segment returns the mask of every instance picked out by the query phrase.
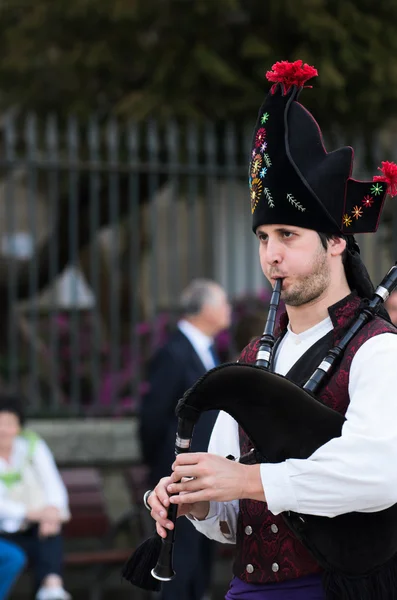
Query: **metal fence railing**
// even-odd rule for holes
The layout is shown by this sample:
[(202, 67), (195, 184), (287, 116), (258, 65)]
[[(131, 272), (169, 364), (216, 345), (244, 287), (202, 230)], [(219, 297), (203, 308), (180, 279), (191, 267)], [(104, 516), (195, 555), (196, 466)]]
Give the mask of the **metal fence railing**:
[[(258, 295), (266, 286), (259, 267), (255, 237), (251, 234), (246, 158), (249, 154), (251, 128), (225, 124), (179, 125), (171, 121), (163, 127), (152, 120), (143, 124), (89, 121), (83, 124), (72, 118), (60, 124), (53, 115), (43, 122), (30, 115), (23, 119), (7, 117), (3, 120), (0, 172), (0, 315), (2, 336), (0, 344), (0, 386), (20, 390), (28, 398), (31, 415), (121, 414), (135, 410), (145, 388), (144, 366), (150, 353), (164, 340), (182, 288), (194, 277), (210, 277), (223, 284), (232, 298)], [(388, 267), (396, 217), (392, 211), (377, 235), (365, 240), (362, 251), (376, 280)]]

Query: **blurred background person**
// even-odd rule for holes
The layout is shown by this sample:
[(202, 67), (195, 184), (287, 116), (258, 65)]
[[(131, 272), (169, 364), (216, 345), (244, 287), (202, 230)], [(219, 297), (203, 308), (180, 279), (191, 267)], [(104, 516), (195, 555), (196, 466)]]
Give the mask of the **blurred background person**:
[(26, 563), (26, 556), (22, 549), (11, 543), (0, 539), (0, 600), (4, 600), (7, 598), (10, 591), (17, 578), (22, 571)]
[(61, 574), (63, 553), (61, 529), (62, 523), (69, 518), (68, 501), (66, 490), (47, 444), (34, 433), (23, 429), (25, 420), (21, 401), (17, 396), (0, 395), (0, 541), (7, 540), (22, 548), (26, 553), (33, 568), (35, 583), (36, 600), (69, 600), (70, 596), (64, 589)]
[[(144, 460), (150, 469), (150, 485), (154, 486), (160, 478), (169, 474), (174, 457), (175, 439), (177, 424), (175, 409), (177, 403), (184, 393), (189, 388), (208, 370), (220, 363), (214, 348), (214, 336), (231, 325), (231, 308), (225, 292), (222, 287), (213, 281), (204, 279), (195, 279), (183, 292), (180, 300), (181, 318), (177, 324), (177, 328), (168, 341), (155, 355), (150, 363), (148, 378), (150, 390), (142, 402), (140, 433)], [(178, 542), (175, 546), (174, 562), (178, 577), (163, 586), (161, 600), (201, 600), (209, 590), (214, 543), (198, 534), (186, 518), (178, 524)], [(192, 447), (192, 451), (207, 451), (210, 435), (217, 416), (217, 411), (209, 411), (203, 414), (196, 426)]]
[(240, 356), (242, 351), (254, 338), (261, 337), (266, 323), (267, 314), (266, 310), (261, 311), (260, 310), (253, 312), (249, 312), (241, 316), (236, 322), (233, 329), (233, 339), (234, 349), (238, 357)]
[(389, 297), (385, 303), (385, 307), (389, 314), (391, 320), (394, 325), (397, 326), (397, 290), (395, 290)]

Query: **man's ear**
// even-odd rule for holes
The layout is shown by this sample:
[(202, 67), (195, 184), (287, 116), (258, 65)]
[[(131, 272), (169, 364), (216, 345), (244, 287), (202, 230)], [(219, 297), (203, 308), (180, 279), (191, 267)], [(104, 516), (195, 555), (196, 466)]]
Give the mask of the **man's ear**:
[(337, 256), (342, 255), (346, 248), (347, 243), (345, 239), (343, 237), (339, 237), (335, 236), (335, 237), (330, 238), (328, 242), (328, 247), (330, 251), (331, 256)]

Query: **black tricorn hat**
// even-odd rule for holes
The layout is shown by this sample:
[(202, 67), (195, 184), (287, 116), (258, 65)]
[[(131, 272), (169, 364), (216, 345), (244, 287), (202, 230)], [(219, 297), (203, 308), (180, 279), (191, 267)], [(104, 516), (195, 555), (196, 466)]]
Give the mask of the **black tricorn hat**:
[(259, 225), (270, 224), (288, 224), (331, 234), (340, 235), (373, 232), (377, 229), (386, 194), (397, 195), (397, 165), (384, 161), (380, 169), (383, 175), (374, 177), (372, 181), (358, 181), (351, 178), (354, 152), (351, 147), (343, 147), (331, 152), (326, 152), (320, 128), (313, 116), (297, 99), (307, 80), (317, 75), (317, 69), (298, 60), (292, 63), (285, 61), (275, 63), (266, 76), (273, 84), (260, 110), (254, 132), (249, 170), (249, 181), (254, 233)]

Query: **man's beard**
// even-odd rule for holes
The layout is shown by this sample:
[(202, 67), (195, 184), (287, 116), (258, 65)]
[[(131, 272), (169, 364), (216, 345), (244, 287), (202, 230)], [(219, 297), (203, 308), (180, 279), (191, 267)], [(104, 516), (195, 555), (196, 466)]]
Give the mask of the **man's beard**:
[(330, 271), (327, 259), (327, 254), (321, 245), (314, 259), (311, 273), (304, 276), (291, 285), (290, 289), (281, 292), (281, 298), (287, 306), (300, 306), (312, 302), (321, 296), (328, 287), (330, 282)]

